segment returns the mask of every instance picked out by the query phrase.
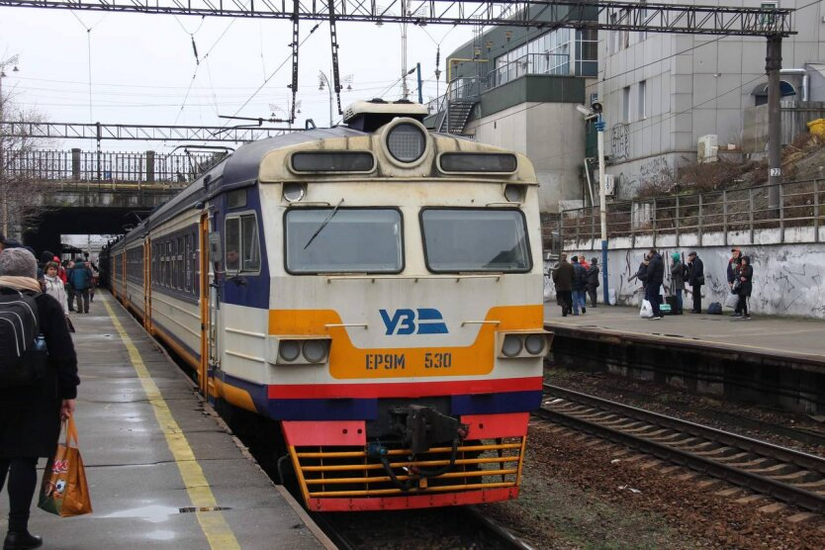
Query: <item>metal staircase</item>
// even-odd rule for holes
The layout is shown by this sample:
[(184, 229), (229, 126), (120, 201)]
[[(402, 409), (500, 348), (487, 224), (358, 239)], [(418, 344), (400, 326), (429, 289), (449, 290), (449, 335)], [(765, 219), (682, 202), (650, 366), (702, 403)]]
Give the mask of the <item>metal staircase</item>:
[(459, 135), (463, 135), (472, 112), (479, 99), (479, 80), (475, 78), (460, 78), (451, 82), (444, 100), (441, 104), (443, 110), (439, 112), (435, 127), (437, 132)]

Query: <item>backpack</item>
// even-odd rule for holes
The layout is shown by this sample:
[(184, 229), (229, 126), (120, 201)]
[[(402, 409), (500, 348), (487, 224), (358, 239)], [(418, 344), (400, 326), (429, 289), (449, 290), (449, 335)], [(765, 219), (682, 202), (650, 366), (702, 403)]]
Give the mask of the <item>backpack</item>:
[(710, 314), (717, 315), (721, 315), (722, 313), (722, 306), (720, 302), (713, 302), (708, 306), (707, 313)]
[(0, 388), (5, 388), (35, 384), (46, 375), (46, 350), (45, 341), (39, 329), (38, 307), (34, 298), (30, 295), (15, 291), (14, 293), (0, 293)]

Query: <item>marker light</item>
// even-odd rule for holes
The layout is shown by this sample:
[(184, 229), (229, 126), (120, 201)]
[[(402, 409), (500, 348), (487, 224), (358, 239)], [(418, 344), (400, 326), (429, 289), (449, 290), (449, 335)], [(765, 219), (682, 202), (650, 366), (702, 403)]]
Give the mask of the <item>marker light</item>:
[(502, 352), (505, 356), (510, 357), (514, 357), (521, 353), (522, 349), (522, 340), (518, 336), (510, 334), (510, 335), (505, 336), (502, 347)]
[(544, 350), (545, 344), (545, 339), (543, 336), (534, 334), (527, 337), (525, 341), (525, 348), (527, 352), (533, 355), (538, 355)]
[(318, 340), (307, 340), (303, 346), (303, 354), (305, 359), (311, 363), (319, 363), (324, 360), (327, 354), (327, 348), (326, 341)]
[(301, 183), (286, 183), (283, 187), (283, 196), (286, 201), (290, 203), (296, 202), (301, 200), (304, 198), (306, 190), (305, 185)]
[(397, 160), (401, 162), (410, 163), (416, 161), (424, 154), (426, 147), (426, 137), (421, 129), (412, 124), (405, 123), (401, 123), (390, 129), (387, 135), (387, 147), (391, 155)]
[(523, 190), (521, 186), (509, 184), (505, 186), (504, 195), (508, 202), (523, 202)]
[(289, 362), (295, 361), (299, 357), (300, 353), (300, 346), (298, 342), (294, 340), (285, 340), (280, 342), (279, 350), (279, 354), (282, 359)]

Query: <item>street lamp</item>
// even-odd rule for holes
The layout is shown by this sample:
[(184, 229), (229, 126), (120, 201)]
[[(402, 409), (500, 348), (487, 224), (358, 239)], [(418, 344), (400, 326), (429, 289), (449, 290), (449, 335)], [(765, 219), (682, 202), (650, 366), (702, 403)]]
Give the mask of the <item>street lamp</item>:
[(585, 121), (595, 120), (595, 125), (597, 132), (597, 148), (599, 171), (599, 198), (601, 241), (602, 260), (603, 298), (605, 304), (609, 306), (608, 271), (608, 260), (607, 221), (607, 213), (605, 177), (604, 137), (605, 123), (602, 116), (603, 107), (601, 103), (594, 100), (589, 108), (583, 105), (577, 105), (576, 109), (585, 116)]
[[(9, 236), (9, 222), (8, 201), (7, 192), (2, 187), (5, 182), (5, 140), (4, 138), (5, 128), (0, 125), (0, 191), (2, 191), (2, 208), (0, 209), (2, 213), (2, 231), (4, 235)], [(14, 55), (0, 62), (0, 123), (5, 122), (4, 117), (5, 97), (2, 90), (2, 80), (6, 77), (5, 68), (9, 65), (13, 66), (12, 72), (19, 72), (17, 65), (19, 59), (19, 55)]]

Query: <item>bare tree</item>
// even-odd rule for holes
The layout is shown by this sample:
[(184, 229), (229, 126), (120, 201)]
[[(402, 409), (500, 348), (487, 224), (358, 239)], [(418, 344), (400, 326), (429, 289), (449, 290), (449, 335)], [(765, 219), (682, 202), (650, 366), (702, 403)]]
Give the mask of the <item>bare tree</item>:
[[(19, 237), (24, 227), (33, 222), (43, 213), (43, 194), (49, 191), (42, 175), (43, 169), (43, 161), (37, 153), (37, 149), (43, 148), (48, 140), (27, 135), (25, 131), (19, 131), (27, 126), (16, 122), (44, 122), (43, 115), (34, 110), (21, 109), (13, 102), (14, 90), (2, 90), (2, 67), (0, 67), (0, 124), (0, 229), (5, 235)], [(11, 131), (12, 125), (16, 131)]]

